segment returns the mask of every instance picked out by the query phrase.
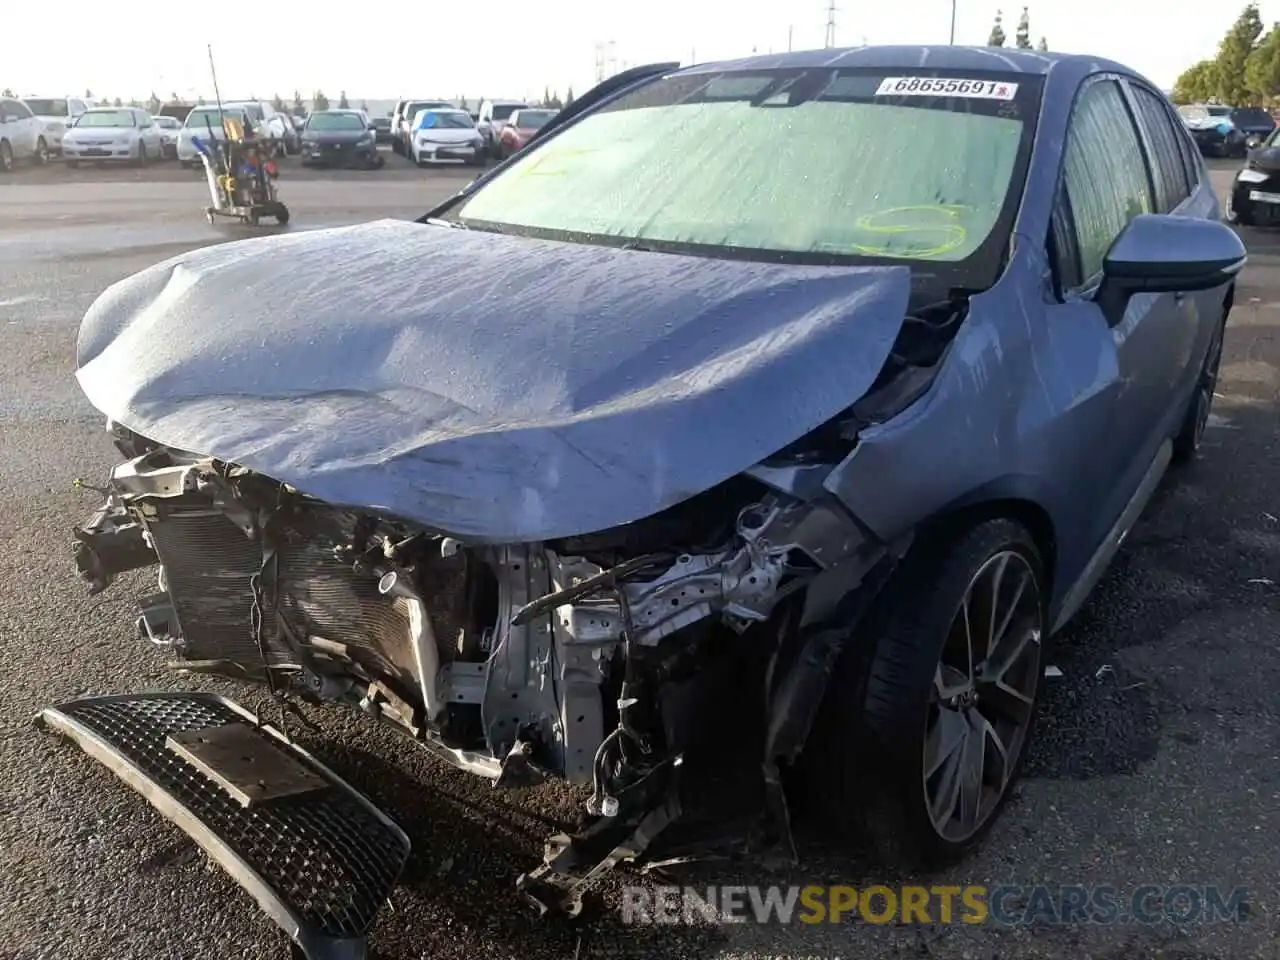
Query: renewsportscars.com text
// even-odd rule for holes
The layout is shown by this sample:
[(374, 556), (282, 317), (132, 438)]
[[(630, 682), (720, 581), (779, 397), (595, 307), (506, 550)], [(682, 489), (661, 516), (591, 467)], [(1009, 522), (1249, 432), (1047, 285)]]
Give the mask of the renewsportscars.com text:
[(1112, 886), (1057, 885), (871, 886), (790, 886), (628, 887), (623, 890), (621, 910), (625, 924), (698, 923), (820, 924), (859, 921), (877, 924), (992, 924), (1018, 926), (1035, 924), (1196, 923), (1241, 922), (1248, 918), (1249, 891), (1242, 887), (1171, 885), (1142, 885), (1126, 891)]

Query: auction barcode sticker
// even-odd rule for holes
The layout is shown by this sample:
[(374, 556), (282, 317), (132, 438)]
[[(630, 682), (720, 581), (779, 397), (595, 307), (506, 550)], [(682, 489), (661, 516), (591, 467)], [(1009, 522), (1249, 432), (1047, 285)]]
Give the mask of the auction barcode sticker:
[(1014, 100), (1019, 84), (1002, 81), (991, 81), (974, 79), (927, 77), (885, 77), (876, 92), (875, 96), (951, 96), (999, 100)]

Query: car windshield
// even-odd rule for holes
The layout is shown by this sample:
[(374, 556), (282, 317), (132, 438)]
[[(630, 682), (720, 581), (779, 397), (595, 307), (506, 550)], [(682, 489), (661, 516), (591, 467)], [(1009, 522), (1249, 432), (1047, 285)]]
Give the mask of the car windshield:
[(516, 119), (517, 125), (523, 129), (540, 129), (555, 115), (555, 111), (533, 110), (521, 110)]
[(29, 98), (24, 100), (32, 113), (39, 116), (56, 117), (65, 117), (69, 115), (66, 98), (52, 99), (33, 99)]
[(260, 104), (252, 103), (246, 104), (237, 104), (236, 108), (242, 111), (255, 120), (262, 120), (264, 117), (264, 113)]
[(521, 109), (523, 105), (519, 104), (500, 104), (494, 106), (492, 110), (492, 118), (496, 121), (507, 121), (515, 111)]
[(425, 110), (418, 114), (415, 121), (416, 129), (449, 129), (470, 128), (474, 126), (474, 122), (469, 114), (462, 111), (452, 110), (448, 111), (440, 110)]
[(310, 118), (307, 125), (308, 129), (318, 131), (357, 131), (365, 129), (365, 125), (362, 119), (355, 114), (339, 113), (314, 113)]
[(654, 243), (670, 251), (806, 263), (901, 261), (965, 262), (990, 285), (998, 275), (1021, 190), (1039, 102), (1039, 78), (1000, 74), (885, 76), (885, 71), (820, 69), (675, 75), (651, 83), (587, 115), (537, 145), (447, 214), (477, 229), (632, 247)]
[(390, 125), (390, 118), (381, 118), (375, 118), (370, 122), (373, 126), (379, 129), (389, 129)]
[(75, 126), (85, 128), (89, 127), (100, 128), (117, 128), (134, 127), (136, 123), (135, 115), (129, 110), (93, 110), (85, 113), (77, 120)]
[[(186, 127), (204, 131), (208, 126), (216, 131), (220, 124), (219, 111), (217, 107), (206, 107), (193, 110), (188, 114), (186, 121)], [(237, 119), (243, 122), (245, 118), (244, 114), (241, 110), (224, 107), (222, 112), (225, 117)]]

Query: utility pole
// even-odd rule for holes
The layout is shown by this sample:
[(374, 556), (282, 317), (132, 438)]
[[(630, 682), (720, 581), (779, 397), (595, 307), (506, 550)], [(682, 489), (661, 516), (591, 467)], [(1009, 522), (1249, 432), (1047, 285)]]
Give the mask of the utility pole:
[(957, 14), (957, 0), (952, 0), (951, 7), (950, 45), (955, 45), (956, 12)]
[(788, 32), (788, 38), (787, 51), (792, 53), (793, 25), (789, 25)]
[(835, 0), (828, 0), (826, 30), (824, 44), (825, 48), (833, 48), (835, 45), (835, 15), (837, 11), (835, 4)]

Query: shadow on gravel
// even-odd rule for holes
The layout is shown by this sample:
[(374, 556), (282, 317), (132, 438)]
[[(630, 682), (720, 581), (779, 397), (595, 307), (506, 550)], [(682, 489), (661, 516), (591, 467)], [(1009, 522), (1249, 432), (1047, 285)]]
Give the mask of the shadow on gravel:
[(390, 905), (381, 915), (372, 938), (378, 959), (415, 956), (401, 946), (401, 938), (411, 939), (404, 925), (447, 927), (456, 956), (517, 956), (524, 960), (546, 957), (586, 960), (607, 956), (613, 960), (644, 960), (661, 956), (705, 957), (724, 937), (712, 928), (624, 925), (612, 894), (620, 884), (643, 882), (634, 872), (618, 871), (601, 890), (592, 895), (581, 919), (539, 918), (514, 889), (517, 877), (541, 861), (543, 840), (552, 832), (571, 826), (575, 804), (564, 789), (564, 818), (533, 811), (523, 802), (530, 791), (496, 791), (480, 801), (451, 791), (448, 777), (424, 782), (367, 750), (341, 746), (327, 739), (313, 748), (339, 775), (357, 784), (407, 832), (413, 845), (412, 856)]
[[(1223, 381), (1199, 459), (1172, 468), (1089, 602), (1066, 632), (1055, 639), (1050, 661), (1062, 670), (1063, 678), (1046, 680), (1037, 737), (1024, 769), (1027, 777), (1084, 779), (1134, 773), (1156, 756), (1163, 726), (1170, 717), (1188, 712), (1184, 693), (1171, 691), (1164, 676), (1168, 670), (1203, 675), (1207, 658), (1244, 655), (1225, 636), (1227, 626), (1257, 606), (1280, 608), (1280, 568), (1280, 492), (1273, 480), (1277, 463), (1276, 394), (1272, 384)], [(1224, 378), (1234, 363), (1245, 363), (1253, 353), (1258, 339), (1280, 335), (1274, 325), (1229, 325), (1223, 360)], [(1140, 673), (1122, 664), (1136, 647), (1152, 652), (1144, 660), (1156, 666)], [(1184, 641), (1172, 649), (1169, 640), (1176, 630)], [(1186, 644), (1186, 631), (1196, 631), (1193, 644)]]

